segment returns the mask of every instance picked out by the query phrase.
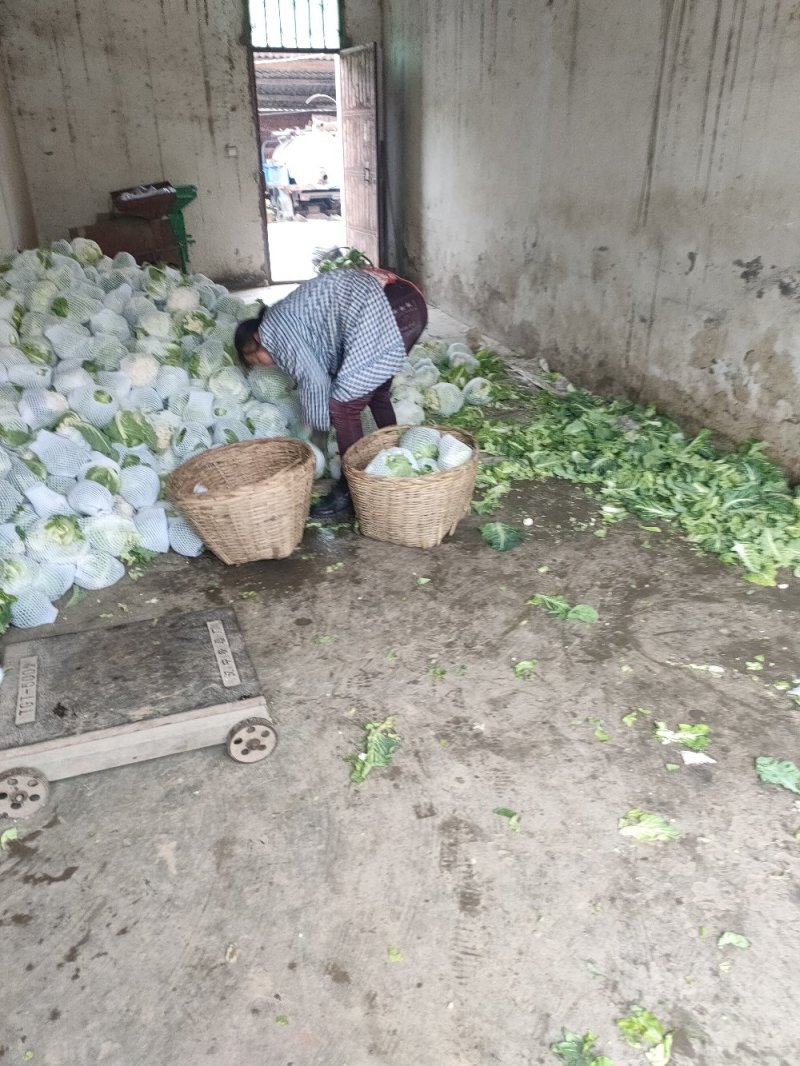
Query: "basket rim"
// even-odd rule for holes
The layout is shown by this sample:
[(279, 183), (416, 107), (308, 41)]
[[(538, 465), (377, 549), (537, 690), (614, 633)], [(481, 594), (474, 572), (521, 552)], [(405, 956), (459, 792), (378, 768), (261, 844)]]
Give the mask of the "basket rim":
[[(307, 442), (292, 437), (270, 437), (237, 442), (204, 450), (191, 457), (171, 471), (166, 480), (166, 491), (170, 500), (176, 503), (180, 500), (191, 500), (198, 504), (217, 502), (244, 493), (249, 493), (279, 477), (290, 474), (306, 464), (316, 462), (313, 452)], [(203, 460), (211, 453), (218, 455), (231, 449), (252, 449), (256, 447), (264, 448), (274, 443), (289, 444), (299, 446), (302, 450), (281, 468), (259, 479), (241, 485), (229, 486), (201, 493), (181, 491), (176, 484), (178, 474), (186, 475), (193, 464)]]
[[(450, 470), (438, 470), (424, 475), (426, 483), (443, 476), (452, 474), (467, 466), (477, 459), (479, 450), (476, 440), (469, 432), (458, 427), (447, 427), (438, 425), (420, 426), (398, 424), (375, 430), (361, 438), (353, 447), (379, 434), (384, 434), (389, 430), (401, 433), (413, 428), (426, 428), (435, 429), (441, 432), (450, 432), (454, 430), (467, 440), (462, 441), (472, 448), (473, 456), (462, 464)], [(365, 467), (355, 467), (346, 454), (342, 462), (343, 473), (347, 475), (351, 473), (371, 479), (386, 480), (385, 475), (367, 473)], [(419, 475), (411, 475), (390, 478), (393, 484), (418, 483)]]

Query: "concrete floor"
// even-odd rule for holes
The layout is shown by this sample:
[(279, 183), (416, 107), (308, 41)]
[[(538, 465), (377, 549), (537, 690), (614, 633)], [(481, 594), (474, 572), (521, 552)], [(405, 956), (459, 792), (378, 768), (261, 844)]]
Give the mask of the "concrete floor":
[[(616, 1039), (614, 1021), (640, 1002), (675, 1030), (675, 1066), (796, 1066), (799, 1046), (790, 988), (800, 950), (799, 811), (791, 793), (757, 783), (752, 760), (763, 753), (798, 760), (798, 707), (771, 685), (800, 675), (796, 636), (800, 598), (796, 589), (757, 589), (671, 535), (647, 533), (632, 519), (594, 538), (595, 504), (568, 484), (527, 485), (508, 499), (501, 518), (534, 518), (524, 545), (503, 555), (481, 543), (477, 516), (466, 517), (455, 537), (431, 552), (385, 546), (349, 532), (310, 530), (293, 559), (228, 569), (213, 558), (162, 557), (136, 584), (127, 580), (61, 614), (61, 632), (223, 604), (235, 606), (279, 733), (279, 747), (266, 763), (243, 768), (215, 748), (53, 784), (51, 807), (0, 854), (4, 973), (0, 1019), (0, 1060), (46, 1066), (370, 1066), (517, 1066), (558, 1062), (548, 1049), (563, 1027), (594, 1031), (616, 1066), (638, 1066), (645, 1058)], [(667, 770), (677, 753), (653, 740), (647, 721), (627, 728), (620, 717), (640, 706), (670, 723), (703, 721), (711, 725), (713, 766)], [(394, 714), (403, 741), (391, 765), (354, 787), (344, 757), (358, 748), (361, 723)], [(684, 837), (672, 843), (634, 844), (619, 835), (616, 820), (633, 806), (674, 818)], [(525, 604), (539, 590), (597, 606), (599, 625), (566, 624)], [(719, 949), (715, 940), (726, 929), (748, 936), (750, 950)], [(537, 659), (532, 680), (514, 678), (514, 660)], [(519, 833), (492, 811), (501, 805), (521, 813)], [(602, 718), (611, 740), (597, 741), (590, 717)], [(759, 653), (767, 663), (760, 673), (746, 669)], [(690, 665), (724, 667), (719, 677)]]

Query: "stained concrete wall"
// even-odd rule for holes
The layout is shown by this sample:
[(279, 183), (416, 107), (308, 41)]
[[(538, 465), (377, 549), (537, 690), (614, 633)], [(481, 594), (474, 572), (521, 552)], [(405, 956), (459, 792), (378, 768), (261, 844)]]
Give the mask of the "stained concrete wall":
[(21, 155), (11, 112), (9, 98), (0, 69), (0, 252), (26, 247), (35, 243), (35, 231), (31, 207)]
[(14, 122), (24, 161), (39, 243), (66, 235), (69, 227), (93, 221), (97, 213), (110, 210), (108, 191), (158, 179), (198, 186), (198, 200), (185, 211), (187, 228), (197, 241), (191, 252), (192, 268), (233, 283), (256, 283), (264, 277), (264, 254), (257, 153), (243, 0), (142, 0), (134, 5), (104, 0), (39, 0), (35, 5), (3, 0), (0, 4), (0, 57), (5, 68)]
[(460, 0), (384, 0), (387, 98), (392, 102), (389, 172), (394, 213), (394, 257), (426, 283), (432, 301), (517, 348), (549, 357), (553, 365), (591, 387), (637, 395), (737, 439), (766, 436), (775, 454), (800, 475), (800, 250), (800, 146), (796, 103), (800, 92), (800, 6), (778, 0)]

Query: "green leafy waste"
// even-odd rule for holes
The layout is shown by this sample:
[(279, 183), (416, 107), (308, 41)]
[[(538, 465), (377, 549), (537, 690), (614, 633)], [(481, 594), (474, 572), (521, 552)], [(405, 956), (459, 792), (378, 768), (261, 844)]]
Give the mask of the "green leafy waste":
[(597, 1038), (593, 1033), (587, 1032), (582, 1035), (570, 1031), (565, 1028), (562, 1032), (562, 1039), (551, 1046), (551, 1050), (562, 1062), (566, 1066), (613, 1066), (612, 1060), (606, 1057), (595, 1053), (595, 1046)]
[(706, 750), (710, 741), (710, 727), (704, 723), (692, 724), (679, 724), (676, 731), (669, 729), (665, 722), (654, 722), (655, 727), (654, 736), (664, 744), (678, 743), (684, 747), (696, 752), (702, 752)]
[(620, 834), (639, 842), (664, 841), (678, 840), (681, 836), (681, 832), (662, 816), (656, 813), (633, 808), (618, 820), (618, 827)]
[(742, 950), (748, 949), (750, 945), (749, 939), (743, 935), (732, 931), (724, 931), (717, 940), (717, 944), (720, 949), (728, 946), (732, 946)]
[(779, 786), (800, 795), (800, 770), (792, 761), (783, 761), (773, 757), (760, 756), (755, 759), (756, 773), (762, 782)]
[(633, 1005), (628, 1016), (617, 1021), (617, 1026), (622, 1036), (631, 1047), (645, 1051), (645, 1057), (652, 1066), (665, 1066), (670, 1061), (672, 1046), (672, 1033), (666, 1030), (662, 1022), (653, 1013), (638, 1005)]
[(11, 608), (14, 602), (16, 602), (16, 597), (0, 589), (0, 634), (5, 633), (11, 621)]
[(523, 660), (516, 663), (513, 669), (515, 677), (525, 680), (529, 680), (534, 675), (538, 661), (533, 660)]
[[(800, 577), (800, 489), (792, 489), (781, 469), (764, 457), (765, 444), (751, 441), (728, 453), (713, 446), (708, 429), (691, 438), (678, 424), (651, 408), (620, 400), (607, 400), (577, 388), (564, 395), (554, 395), (545, 389), (533, 397), (511, 387), (503, 398), (513, 397), (523, 409), (521, 419), (491, 420), (481, 408), (467, 407), (447, 421), (471, 431), (482, 451), (500, 460), (480, 466), (476, 486), (482, 494), (473, 507), (478, 514), (493, 514), (515, 480), (538, 480), (557, 477), (583, 486), (601, 502), (604, 522), (618, 521), (631, 514), (647, 523), (671, 522), (697, 547), (743, 569), (749, 582), (774, 586), (779, 568), (790, 568)], [(503, 371), (489, 363), (480, 373), (496, 382)]]
[(519, 813), (504, 807), (498, 807), (493, 810), (493, 813), (508, 820), (508, 827), (511, 831), (518, 832), (519, 830), (519, 823), (521, 816)]
[(598, 613), (594, 607), (586, 604), (578, 604), (571, 606), (565, 598), (559, 595), (553, 596), (537, 593), (528, 600), (529, 604), (542, 607), (549, 613), (564, 620), (573, 621), (579, 621), (590, 624), (596, 623), (599, 618)]
[(520, 544), (523, 539), (523, 532), (515, 527), (499, 522), (485, 523), (481, 528), (481, 538), (493, 549), (500, 552), (508, 551)]
[(390, 716), (382, 722), (367, 723), (362, 727), (365, 733), (364, 752), (350, 754), (346, 759), (353, 766), (350, 777), (351, 782), (358, 784), (362, 783), (374, 767), (388, 766), (401, 738), (394, 730), (394, 718)]

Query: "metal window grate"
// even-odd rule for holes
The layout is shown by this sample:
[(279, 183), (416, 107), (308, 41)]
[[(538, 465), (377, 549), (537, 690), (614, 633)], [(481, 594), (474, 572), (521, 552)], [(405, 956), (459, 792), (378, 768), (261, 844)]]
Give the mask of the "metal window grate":
[(340, 47), (339, 0), (249, 0), (252, 47), (257, 50), (286, 51), (338, 51)]

